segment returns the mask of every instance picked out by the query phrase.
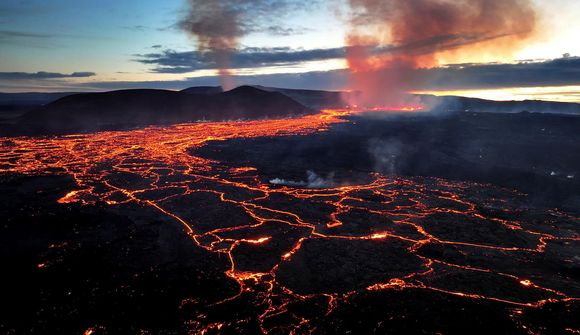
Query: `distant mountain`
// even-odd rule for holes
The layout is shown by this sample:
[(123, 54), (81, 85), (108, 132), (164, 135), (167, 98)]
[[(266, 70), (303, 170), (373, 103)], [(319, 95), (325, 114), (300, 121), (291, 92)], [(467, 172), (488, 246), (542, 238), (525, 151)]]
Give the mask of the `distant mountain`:
[(348, 104), (344, 99), (351, 93), (336, 91), (310, 90), (296, 89), (292, 89), (269, 87), (255, 85), (256, 88), (272, 92), (279, 92), (299, 102), (304, 105), (314, 109), (335, 108), (343, 108)]
[(491, 113), (518, 113), (522, 112), (541, 113), (580, 115), (580, 104), (576, 103), (543, 101), (537, 100), (511, 101), (499, 101), (453, 96), (436, 97), (431, 95), (420, 95), (421, 99), (437, 109), (441, 110), (454, 111), (480, 112)]
[(219, 121), (243, 119), (260, 119), (289, 117), (315, 112), (279, 92), (269, 92), (248, 86), (242, 86), (224, 93), (208, 94), (199, 94), (160, 90), (125, 90), (100, 93), (91, 93), (71, 95), (29, 112), (18, 118), (14, 127), (17, 133), (49, 134), (94, 131), (109, 129), (117, 129), (145, 125), (170, 124), (203, 120), (212, 121)]
[[(299, 115), (326, 108), (345, 108), (352, 93), (331, 91), (293, 89), (257, 86), (243, 86), (228, 92), (223, 92), (220, 86), (202, 86), (188, 88), (181, 91), (155, 90), (126, 90), (98, 93), (0, 93), (0, 135), (23, 134), (46, 134), (115, 129), (156, 124), (168, 124), (201, 120), (218, 121), (224, 120), (274, 118)], [(498, 101), (452, 96), (417, 95), (424, 103), (438, 111), (451, 112), (516, 113), (523, 112), (580, 115), (580, 104), (531, 100), (521, 101)]]
[[(573, 114), (580, 115), (580, 104), (576, 103), (543, 101), (537, 100), (513, 101), (497, 101), (474, 98), (470, 98), (454, 96), (445, 96), (439, 97), (431, 95), (418, 95), (428, 106), (435, 106), (436, 109), (456, 112), (465, 111), (499, 113), (516, 113), (523, 112), (565, 114)], [(316, 109), (331, 108), (343, 108), (349, 104), (348, 100), (353, 93), (333, 91), (290, 89), (271, 87), (253, 86), (260, 89), (273, 92), (278, 92), (286, 95), (308, 107)]]
[[(343, 97), (349, 93), (343, 92), (333, 91), (313, 90), (293, 89), (270, 87), (255, 85), (250, 86), (264, 91), (281, 93), (306, 106), (313, 109), (336, 108), (344, 108), (346, 104)], [(182, 90), (181, 92), (197, 94), (214, 94), (223, 92), (221, 86), (200, 86), (198, 87), (192, 87)]]
[(222, 93), (224, 89), (220, 86), (195, 86), (197, 87), (193, 87), (187, 88), (181, 91), (181, 92), (185, 93), (194, 94), (213, 94)]
[(34, 92), (30, 93), (0, 93), (0, 105), (43, 105), (52, 102), (69, 95), (76, 94), (72, 92), (46, 93), (37, 93)]
[(61, 98), (76, 93), (65, 92), (60, 93), (0, 93), (0, 120), (5, 119), (12, 119), (21, 115), (33, 109), (57, 100)]

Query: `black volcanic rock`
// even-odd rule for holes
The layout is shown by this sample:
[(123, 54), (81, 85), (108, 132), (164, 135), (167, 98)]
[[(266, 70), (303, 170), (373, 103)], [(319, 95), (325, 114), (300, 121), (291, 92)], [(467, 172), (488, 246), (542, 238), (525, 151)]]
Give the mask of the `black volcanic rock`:
[(297, 253), (288, 261), (281, 263), (276, 274), (281, 284), (299, 294), (311, 294), (317, 292), (331, 293), (352, 291), (380, 283), (385, 283), (394, 278), (399, 278), (414, 272), (420, 271), (425, 268), (422, 260), (413, 254), (404, 251), (410, 245), (409, 242), (392, 239), (371, 241), (367, 240), (342, 240), (321, 238), (306, 240)]
[(170, 124), (203, 120), (212, 121), (220, 121), (244, 119), (264, 119), (296, 116), (312, 112), (311, 110), (281, 93), (268, 92), (247, 86), (243, 86), (227, 92), (215, 94), (195, 94), (163, 90), (126, 90), (98, 93), (77, 94), (63, 98), (27, 113), (20, 117), (16, 126), (16, 133), (46, 134), (93, 131), (159, 124)]
[[(403, 176), (432, 176), (455, 180), (468, 180), (493, 184), (517, 189), (534, 196), (535, 201), (549, 203), (554, 206), (580, 209), (580, 152), (577, 147), (580, 142), (580, 116), (542, 113), (483, 113), (464, 112), (446, 114), (402, 115), (382, 114), (382, 117), (369, 114), (361, 114), (349, 117), (354, 123), (334, 125), (336, 130), (304, 137), (292, 137), (237, 139), (211, 144), (195, 150), (195, 155), (224, 162), (243, 161), (259, 170), (269, 180), (275, 178), (290, 180), (303, 180), (306, 170), (311, 170), (321, 176), (333, 175), (337, 184), (355, 184), (366, 180), (365, 176), (371, 172)], [(436, 207), (449, 204), (429, 204)]]
[(348, 104), (344, 99), (349, 93), (345, 92), (317, 90), (292, 89), (257, 86), (253, 86), (262, 90), (281, 93), (295, 100), (308, 107), (317, 109), (328, 108), (344, 108), (344, 106)]

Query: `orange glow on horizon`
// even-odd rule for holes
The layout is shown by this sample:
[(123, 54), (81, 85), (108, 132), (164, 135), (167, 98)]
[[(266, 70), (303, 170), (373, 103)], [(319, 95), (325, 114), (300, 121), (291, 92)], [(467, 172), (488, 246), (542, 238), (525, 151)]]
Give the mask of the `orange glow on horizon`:
[(518, 87), (508, 88), (486, 89), (446, 90), (434, 90), (416, 91), (411, 93), (418, 94), (427, 94), (439, 96), (461, 96), (465, 97), (501, 101), (541, 100), (563, 102), (580, 103), (580, 86), (556, 86), (552, 87)]

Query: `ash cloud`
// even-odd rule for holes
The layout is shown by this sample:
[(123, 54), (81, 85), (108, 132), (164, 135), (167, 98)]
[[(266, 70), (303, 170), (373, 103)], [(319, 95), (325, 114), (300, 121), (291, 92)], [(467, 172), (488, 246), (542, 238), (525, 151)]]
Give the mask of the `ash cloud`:
[[(351, 30), (347, 37), (347, 59), (351, 73), (351, 81), (354, 89), (363, 92), (362, 103), (367, 105), (396, 104), (406, 92), (416, 89), (422, 82), (415, 69), (437, 67), (439, 55), (460, 55), (464, 53), (476, 52), (479, 48), (485, 48), (486, 53), (505, 54), (517, 47), (520, 42), (531, 36), (535, 29), (535, 12), (529, 0), (466, 0), (450, 1), (428, 0), (348, 0), (351, 7)], [(372, 50), (386, 42), (402, 46), (386, 55), (376, 55)]]
[[(263, 21), (268, 21), (267, 31), (269, 27), (277, 27), (271, 23), (276, 22), (276, 17), (296, 9), (306, 6), (303, 2), (294, 0), (188, 0), (188, 14), (177, 24), (180, 28), (192, 36), (196, 41), (197, 51), (213, 61), (218, 69), (224, 89), (229, 89), (233, 87), (232, 75), (230, 71), (232, 54), (239, 46), (240, 39), (247, 34), (264, 28)], [(272, 31), (281, 31), (279, 28)]]
[(238, 1), (215, 0), (217, 1), (189, 0), (189, 11), (187, 15), (179, 24), (181, 28), (196, 39), (198, 51), (202, 53), (211, 52), (213, 61), (217, 64), (222, 81), (222, 86), (227, 89), (232, 88), (231, 76), (229, 72), (229, 66), (231, 50), (238, 46), (239, 39), (243, 34), (240, 24), (240, 11), (235, 5)]

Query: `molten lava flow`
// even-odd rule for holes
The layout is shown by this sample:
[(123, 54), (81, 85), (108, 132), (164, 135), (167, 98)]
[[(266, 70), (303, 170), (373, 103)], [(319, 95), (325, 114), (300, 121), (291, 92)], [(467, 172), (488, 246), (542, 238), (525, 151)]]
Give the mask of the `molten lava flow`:
[(65, 196), (58, 200), (58, 203), (64, 204), (78, 201), (79, 200), (74, 197), (80, 192), (78, 191), (72, 191), (68, 193)]
[(241, 240), (244, 242), (252, 244), (262, 244), (266, 242), (272, 238), (270, 237), (264, 237), (253, 240)]
[[(270, 136), (303, 135), (325, 131), (333, 124), (343, 121), (347, 111), (327, 110), (320, 114), (295, 119), (239, 122), (199, 123), (72, 136), (0, 139), (0, 173), (30, 175), (59, 173), (72, 176), (78, 185), (58, 201), (64, 205), (74, 202), (81, 204), (101, 203), (109, 205), (111, 210), (136, 204), (154, 209), (169, 223), (178, 223), (192, 239), (192, 245), (228, 257), (230, 265), (222, 271), (239, 285), (239, 292), (226, 299), (208, 304), (207, 310), (253, 295), (261, 312), (256, 318), (263, 332), (268, 333), (274, 318), (284, 315), (290, 329), (310, 329), (310, 318), (290, 313), (288, 306), (313, 299), (325, 301), (327, 316), (342, 304), (349, 304), (351, 296), (361, 291), (402, 290), (427, 290), (461, 298), (496, 302), (516, 307), (537, 308), (549, 301), (564, 301), (576, 298), (562, 286), (517, 272), (517, 266), (501, 269), (479, 262), (483, 254), (507, 259), (520, 258), (525, 261), (543, 257), (548, 243), (580, 242), (577, 233), (531, 228), (517, 218), (518, 208), (508, 205), (523, 194), (486, 185), (429, 178), (389, 178), (379, 174), (368, 184), (339, 186), (326, 189), (307, 189), (267, 184), (254, 167), (229, 165), (197, 156), (194, 151), (212, 141)], [(370, 262), (371, 281), (346, 280), (339, 289), (329, 292), (327, 286), (315, 292), (289, 280), (286, 275), (294, 262), (321, 257), (333, 260), (337, 255), (305, 254), (325, 242), (348, 255), (359, 247), (391, 253), (399, 257), (388, 261), (415, 266), (391, 272), (382, 267), (386, 261), (382, 256), (379, 265)], [(187, 322), (194, 334), (221, 330), (232, 323), (200, 318)], [(224, 217), (218, 218), (201, 210), (192, 215), (182, 209), (200, 199), (218, 208)], [(498, 285), (505, 285), (505, 290), (486, 290), (478, 285), (466, 285), (455, 281), (469, 276), (486, 280), (490, 278)], [(353, 256), (358, 268), (366, 264), (374, 253), (368, 252), (366, 257)], [(580, 221), (564, 213), (553, 209), (551, 217)], [(501, 216), (483, 212), (481, 208), (502, 208)], [(323, 283), (328, 274), (325, 268), (314, 269)], [(478, 257), (475, 265), (466, 261), (473, 255)], [(494, 239), (495, 234), (501, 234), (513, 238)], [(37, 268), (44, 270), (51, 263), (40, 263)], [(445, 258), (448, 253), (461, 255), (454, 259)], [(337, 259), (339, 269), (344, 269), (343, 259)], [(190, 304), (192, 299), (184, 299), (182, 305)], [(268, 250), (258, 256), (252, 252)]]

